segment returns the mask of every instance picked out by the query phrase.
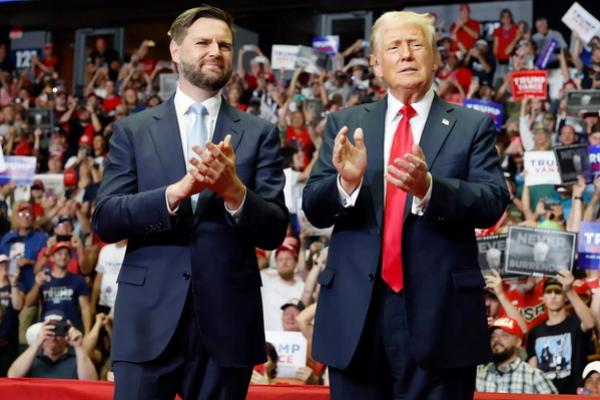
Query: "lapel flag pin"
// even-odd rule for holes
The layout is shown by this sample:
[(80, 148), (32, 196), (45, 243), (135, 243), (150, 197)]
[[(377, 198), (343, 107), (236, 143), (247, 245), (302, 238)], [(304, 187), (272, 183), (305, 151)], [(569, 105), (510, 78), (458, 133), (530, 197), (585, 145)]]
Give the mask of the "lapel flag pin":
[(449, 120), (448, 120), (445, 118), (443, 118), (442, 121), (443, 124), (447, 126), (449, 126)]

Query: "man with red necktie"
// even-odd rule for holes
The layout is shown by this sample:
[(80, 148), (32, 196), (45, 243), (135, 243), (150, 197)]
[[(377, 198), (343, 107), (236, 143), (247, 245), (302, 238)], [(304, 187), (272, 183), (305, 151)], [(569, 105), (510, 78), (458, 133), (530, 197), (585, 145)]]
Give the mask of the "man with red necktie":
[(313, 357), (329, 366), (332, 399), (472, 399), (475, 383), (475, 366), (488, 361), (491, 357), (483, 296), (484, 281), (479, 269), (474, 229), (489, 227), (497, 221), (506, 207), (508, 196), (495, 147), (495, 129), (490, 118), (478, 112), (444, 102), (433, 92), (432, 81), (439, 64), (433, 19), (428, 16), (409, 12), (389, 12), (382, 15), (373, 26), (371, 38), (371, 64), (375, 73), (388, 86), (388, 95), (384, 100), (343, 110), (328, 116), (325, 139), (303, 195), (303, 208), (309, 220), (317, 227), (334, 226), (327, 265), (319, 279), (321, 286), (315, 325)]

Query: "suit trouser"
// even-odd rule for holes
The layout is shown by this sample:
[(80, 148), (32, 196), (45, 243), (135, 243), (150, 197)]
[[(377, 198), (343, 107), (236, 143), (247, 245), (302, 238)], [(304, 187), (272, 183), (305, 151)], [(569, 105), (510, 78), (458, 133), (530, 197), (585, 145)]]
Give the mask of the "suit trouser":
[(410, 347), (406, 316), (404, 292), (394, 293), (381, 279), (377, 279), (364, 330), (356, 352), (348, 368), (342, 370), (330, 367), (331, 399), (374, 400), (383, 399), (430, 400), (472, 400), (475, 386), (475, 367), (440, 370), (425, 370), (419, 367), (410, 353)]
[(113, 362), (113, 369), (115, 376), (115, 387), (114, 400), (172, 400), (177, 393), (185, 400), (243, 400), (246, 396), (251, 375), (252, 367), (242, 368), (227, 368), (221, 367), (209, 356), (203, 343), (193, 304), (193, 297), (190, 290), (187, 297), (186, 304), (175, 332), (169, 343), (161, 355), (152, 361), (140, 363), (117, 361)]

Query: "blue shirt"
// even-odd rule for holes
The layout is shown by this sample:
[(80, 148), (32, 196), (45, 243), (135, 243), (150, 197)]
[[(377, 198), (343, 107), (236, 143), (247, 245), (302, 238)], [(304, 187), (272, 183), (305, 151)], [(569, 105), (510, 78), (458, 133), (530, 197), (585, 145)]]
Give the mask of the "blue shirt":
[(47, 311), (57, 309), (62, 311), (70, 322), (78, 329), (83, 331), (79, 301), (79, 296), (90, 296), (90, 290), (83, 277), (68, 272), (64, 278), (56, 278), (52, 275), (49, 282), (44, 283), (40, 289), (40, 296), (42, 300), (42, 317)]
[[(24, 243), (24, 252), (23, 257), (32, 260), (37, 260), (38, 253), (46, 245), (47, 239), (47, 234), (39, 231), (33, 230), (29, 232), (24, 236), (19, 236), (17, 229), (6, 233), (0, 242), (0, 253), (10, 257), (10, 250), (12, 245), (17, 242), (21, 242)], [(27, 265), (22, 267), (19, 277), (19, 287), (26, 293), (30, 291), (34, 284), (35, 277), (33, 271), (33, 265)]]

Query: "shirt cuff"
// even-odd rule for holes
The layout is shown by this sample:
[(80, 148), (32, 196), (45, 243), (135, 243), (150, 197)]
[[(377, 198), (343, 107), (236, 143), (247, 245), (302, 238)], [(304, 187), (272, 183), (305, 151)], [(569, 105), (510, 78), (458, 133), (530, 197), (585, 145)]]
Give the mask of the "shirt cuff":
[(413, 197), (412, 205), (411, 209), (411, 213), (415, 215), (422, 216), (424, 213), (426, 208), (429, 204), (432, 192), (433, 180), (434, 179), (430, 179), (430, 184), (427, 192), (423, 198)]
[(227, 207), (226, 203), (224, 203), (224, 206), (226, 210), (237, 223), (246, 199), (247, 191), (246, 187), (244, 185), (244, 195), (242, 201), (240, 205), (237, 209), (232, 210)]
[(165, 191), (165, 199), (167, 210), (170, 216), (176, 216), (179, 209), (179, 205), (172, 210), (171, 209), (169, 205), (167, 193), (166, 189)]
[(337, 182), (337, 186), (341, 203), (344, 208), (349, 208), (354, 206), (355, 204), (362, 185), (362, 178), (358, 187), (354, 190), (352, 194), (347, 194), (343, 187), (341, 183), (341, 178), (338, 173)]

